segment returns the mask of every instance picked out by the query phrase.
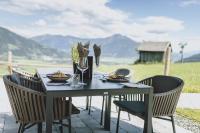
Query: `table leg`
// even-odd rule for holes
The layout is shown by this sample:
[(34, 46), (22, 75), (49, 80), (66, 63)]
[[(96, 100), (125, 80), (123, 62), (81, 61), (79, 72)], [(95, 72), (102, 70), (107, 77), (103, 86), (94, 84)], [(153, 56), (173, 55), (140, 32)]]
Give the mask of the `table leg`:
[(72, 99), (73, 98), (69, 97), (69, 119), (68, 117), (69, 121), (69, 133), (71, 133), (71, 119), (72, 105)]
[(100, 125), (103, 125), (103, 121), (104, 109), (105, 98), (106, 97), (102, 96), (103, 97), (102, 106), (101, 114)]
[(150, 90), (149, 94), (146, 94), (145, 97), (145, 102), (146, 106), (145, 104), (146, 109), (145, 113), (146, 111), (144, 122), (145, 120), (144, 127), (144, 131), (142, 132), (147, 133), (152, 133), (152, 111), (153, 97), (153, 89), (150, 89)]
[(105, 110), (104, 125), (104, 129), (108, 130), (109, 131), (110, 131), (110, 127), (111, 117), (111, 95), (106, 95), (105, 98)]
[(86, 96), (86, 110), (88, 110), (89, 106), (89, 96)]
[(53, 96), (52, 96), (47, 93), (46, 100), (46, 133), (52, 133), (52, 129), (53, 115)]

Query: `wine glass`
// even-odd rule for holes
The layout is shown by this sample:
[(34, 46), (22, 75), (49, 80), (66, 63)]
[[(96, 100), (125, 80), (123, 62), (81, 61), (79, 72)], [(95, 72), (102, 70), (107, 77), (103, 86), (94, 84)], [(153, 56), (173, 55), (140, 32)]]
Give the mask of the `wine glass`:
[(83, 74), (88, 68), (88, 61), (87, 57), (82, 57), (81, 59), (80, 57), (78, 64), (77, 63), (77, 68), (81, 71), (82, 75), (82, 78), (81, 85), (85, 85), (85, 83), (83, 81)]
[(71, 80), (71, 87), (75, 87), (73, 88), (78, 87), (81, 86), (79, 84), (80, 78), (80, 74), (74, 74)]

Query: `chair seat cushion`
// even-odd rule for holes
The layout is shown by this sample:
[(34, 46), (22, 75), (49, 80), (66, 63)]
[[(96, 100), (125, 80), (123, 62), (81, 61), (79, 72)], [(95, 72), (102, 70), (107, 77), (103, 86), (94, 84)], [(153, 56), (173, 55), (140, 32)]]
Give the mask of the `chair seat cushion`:
[(132, 114), (144, 114), (145, 110), (145, 106), (144, 102), (140, 101), (114, 101), (115, 106), (116, 105), (123, 110), (128, 112)]

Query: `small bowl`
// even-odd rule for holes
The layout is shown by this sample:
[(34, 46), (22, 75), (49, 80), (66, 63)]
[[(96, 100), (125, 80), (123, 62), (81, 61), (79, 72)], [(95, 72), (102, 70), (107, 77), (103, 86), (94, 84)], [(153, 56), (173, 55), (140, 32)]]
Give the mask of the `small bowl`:
[(117, 69), (115, 72), (115, 75), (118, 75), (126, 77), (127, 76), (130, 74), (130, 70), (125, 68), (119, 68), (121, 69)]

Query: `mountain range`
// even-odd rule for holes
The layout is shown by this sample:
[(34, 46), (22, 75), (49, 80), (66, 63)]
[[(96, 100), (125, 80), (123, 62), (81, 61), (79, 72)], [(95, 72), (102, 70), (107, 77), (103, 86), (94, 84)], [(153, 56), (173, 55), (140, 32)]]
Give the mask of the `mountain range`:
[[(93, 44), (101, 45), (102, 51), (102, 56), (105, 57), (133, 57), (137, 56), (137, 53), (136, 48), (138, 47), (138, 43), (127, 37), (120, 34), (115, 34), (113, 35), (108, 37), (102, 38), (82, 38), (71, 36), (53, 35), (46, 35), (38, 36), (31, 38), (33, 40), (45, 46), (47, 46), (53, 48), (58, 48), (66, 52), (68, 56), (69, 54), (70, 56), (71, 47), (78, 42), (81, 42), (85, 43), (89, 41), (92, 45)], [(92, 46), (90, 46), (90, 54), (93, 54)]]
[[(137, 58), (138, 56), (136, 49), (138, 47), (139, 43), (127, 37), (120, 34), (114, 34), (114, 35), (103, 38), (82, 38), (71, 36), (56, 35), (52, 35), (46, 34), (47, 35), (36, 36), (31, 38), (27, 38), (17, 34), (5, 28), (1, 27), (0, 28), (0, 57), (6, 57), (7, 54), (9, 50), (11, 50), (15, 56), (24, 57), (30, 59), (65, 59), (70, 57), (70, 55), (71, 47), (78, 42), (86, 42), (90, 41), (91, 44), (97, 43), (95, 44), (101, 45), (102, 51), (102, 56), (105, 57), (114, 57), (115, 59), (120, 58), (124, 58), (128, 59), (133, 58)], [(189, 62), (200, 61), (200, 51), (196, 52), (185, 53), (184, 56), (185, 57), (184, 61)], [(173, 53), (173, 55), (174, 61), (178, 61), (180, 57), (178, 53)], [(93, 50), (91, 45), (90, 48), (90, 54), (93, 55)]]
[[(102, 45), (102, 51), (103, 51), (102, 55), (105, 57), (118, 57), (127, 58), (133, 57), (137, 58), (138, 56), (136, 49), (138, 47), (139, 43), (125, 36), (119, 34), (115, 34), (111, 36), (103, 38), (99, 38), (93, 39), (90, 38), (86, 39), (81, 38), (72, 36), (52, 35), (47, 34), (47, 35), (36, 36), (36, 37), (31, 38), (39, 43), (49, 47), (56, 48), (58, 47), (67, 53), (68, 56), (70, 53), (71, 48), (75, 43), (80, 42), (86, 42), (90, 41), (92, 43), (96, 43)], [(185, 59), (184, 60), (188, 62), (200, 61), (200, 53), (199, 55), (200, 51), (194, 51), (190, 52), (185, 52), (184, 55)], [(174, 62), (179, 62), (180, 58), (180, 54), (178, 53), (172, 53), (172, 58)], [(92, 50), (93, 49), (89, 50), (92, 51)]]
[(32, 59), (36, 58), (36, 59), (40, 58), (40, 59), (49, 57), (54, 58), (62, 58), (63, 55), (62, 52), (61, 52), (54, 48), (50, 48), (42, 45), (31, 39), (26, 38), (15, 33), (7, 29), (0, 27), (0, 56), (2, 56), (7, 55), (8, 51), (12, 51), (13, 55), (16, 56), (28, 58), (28, 59)]
[(70, 57), (71, 47), (78, 42), (82, 42), (84, 43), (90, 41), (91, 44), (90, 49), (90, 54), (93, 55), (93, 51), (92, 46), (95, 43), (99, 45), (101, 45), (102, 51), (102, 56), (105, 57), (121, 57), (119, 58), (129, 57), (131, 58), (137, 56), (137, 52), (136, 49), (138, 45), (138, 43), (127, 37), (120, 34), (115, 34), (111, 36), (103, 38), (81, 38), (72, 36), (52, 35), (43, 35), (30, 38), (27, 38), (17, 34), (5, 28), (1, 27), (0, 28), (0, 57), (2, 56), (6, 57), (8, 51), (10, 50), (12, 51), (14, 56), (18, 56), (23, 57), (30, 59), (37, 59), (50, 58), (54, 59), (55, 58), (60, 58), (58, 59)]
[(196, 54), (195, 54), (189, 57), (185, 58), (184, 57), (184, 62), (199, 62), (200, 60), (200, 53)]

